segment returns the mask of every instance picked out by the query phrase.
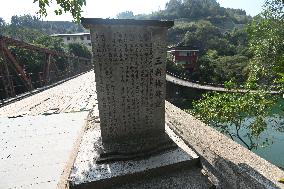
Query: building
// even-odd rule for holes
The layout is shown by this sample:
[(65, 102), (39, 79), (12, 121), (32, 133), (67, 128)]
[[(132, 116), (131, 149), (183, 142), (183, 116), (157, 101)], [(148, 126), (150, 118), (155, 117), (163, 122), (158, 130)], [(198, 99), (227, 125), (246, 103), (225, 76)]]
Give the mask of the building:
[(173, 62), (175, 62), (175, 64), (183, 65), (184, 67), (185, 68), (189, 70), (194, 70), (196, 66), (198, 57), (198, 54), (199, 50), (193, 50), (188, 47), (175, 47), (168, 51), (168, 54)]
[(85, 44), (90, 50), (91, 48), (91, 42), (90, 33), (76, 33), (72, 34), (54, 34), (50, 36), (61, 37), (63, 39), (64, 43), (64, 44), (75, 43), (80, 43)]

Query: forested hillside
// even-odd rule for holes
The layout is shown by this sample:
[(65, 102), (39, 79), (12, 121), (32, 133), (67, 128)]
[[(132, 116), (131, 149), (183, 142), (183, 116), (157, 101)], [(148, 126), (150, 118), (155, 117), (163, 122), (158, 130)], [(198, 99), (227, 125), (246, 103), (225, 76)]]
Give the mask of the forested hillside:
[[(189, 73), (184, 70), (184, 74), (193, 80), (197, 80), (206, 82), (223, 83), (233, 78), (239, 83), (241, 83), (247, 79), (247, 71), (248, 61), (251, 57), (248, 46), (248, 35), (246, 29), (246, 25), (253, 19), (249, 16), (247, 16), (245, 10), (235, 9), (223, 8), (214, 0), (170, 0), (166, 5), (165, 9), (153, 13), (148, 15), (135, 15), (130, 11), (123, 12), (118, 14), (117, 18), (125, 19), (129, 18), (142, 19), (175, 20), (175, 25), (169, 31), (168, 35), (169, 41), (169, 46), (187, 46), (192, 49), (199, 49), (199, 54), (198, 65), (194, 72)], [(176, 70), (182, 71), (182, 68), (176, 68)]]
[(153, 19), (164, 20), (162, 19), (170, 20), (191, 22), (203, 20), (209, 21), (216, 26), (225, 29), (225, 30), (232, 29), (237, 26), (238, 27), (244, 24), (247, 24), (251, 17), (247, 16), (245, 11), (240, 9), (233, 9), (220, 7), (219, 3), (216, 2), (216, 0), (170, 0), (166, 5), (165, 9), (153, 13), (148, 15), (144, 14), (135, 15), (130, 11), (126, 11), (118, 14), (116, 18), (126, 19), (124, 18), (147, 19)]
[[(29, 15), (27, 15), (19, 16), (16, 15), (11, 17), (10, 24), (7, 24), (1, 17), (0, 20), (0, 32), (2, 31), (3, 32), (4, 27), (6, 27), (6, 31), (5, 33), (9, 32), (9, 30), (17, 29), (21, 28), (22, 29), (32, 29), (37, 30), (45, 34), (64, 33), (72, 33), (85, 32), (86, 30), (80, 24), (76, 24), (72, 22), (64, 21), (43, 21), (39, 18), (35, 16)], [(11, 35), (12, 35), (11, 31), (10, 30)]]

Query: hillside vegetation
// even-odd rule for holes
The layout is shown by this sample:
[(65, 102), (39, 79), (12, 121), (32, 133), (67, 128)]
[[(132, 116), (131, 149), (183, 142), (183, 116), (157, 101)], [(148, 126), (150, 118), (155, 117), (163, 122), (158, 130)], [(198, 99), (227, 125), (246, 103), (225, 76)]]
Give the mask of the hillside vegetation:
[[(170, 0), (166, 5), (165, 9), (147, 15), (145, 14), (135, 15), (130, 11), (126, 11), (118, 14), (116, 18), (125, 19), (147, 19), (170, 20), (175, 20), (175, 25), (168, 32), (169, 46), (187, 46), (192, 49), (199, 49), (198, 67), (192, 72), (187, 72), (185, 69), (182, 74), (184, 74), (191, 79), (205, 82), (222, 83), (233, 78), (239, 83), (244, 82), (247, 78), (247, 72), (248, 60), (252, 57), (248, 47), (248, 35), (246, 30), (246, 26), (252, 19), (244, 10), (238, 9), (233, 9), (221, 7), (215, 0)], [(182, 70), (181, 68), (176, 68), (176, 70), (171, 70), (171, 71)]]

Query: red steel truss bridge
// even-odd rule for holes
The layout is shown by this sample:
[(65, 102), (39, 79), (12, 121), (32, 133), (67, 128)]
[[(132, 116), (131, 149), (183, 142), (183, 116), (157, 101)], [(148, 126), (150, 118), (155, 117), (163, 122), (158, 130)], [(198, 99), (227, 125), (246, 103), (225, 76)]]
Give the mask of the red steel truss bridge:
[[(93, 68), (92, 60), (87, 58), (79, 57), (49, 49), (40, 47), (27, 43), (0, 35), (0, 106), (11, 99), (15, 99), (24, 94), (39, 90), (74, 77), (82, 73), (85, 73)], [(32, 58), (28, 60), (23, 60), (18, 53), (15, 53), (15, 49), (22, 52), (40, 57), (37, 62), (33, 62)], [(33, 69), (31, 69), (32, 65)], [(33, 72), (29, 71), (33, 70)]]

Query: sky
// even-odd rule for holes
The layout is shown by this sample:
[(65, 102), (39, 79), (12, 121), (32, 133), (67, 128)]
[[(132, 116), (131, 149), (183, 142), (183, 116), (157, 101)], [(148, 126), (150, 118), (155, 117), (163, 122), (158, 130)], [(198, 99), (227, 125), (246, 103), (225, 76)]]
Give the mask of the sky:
[[(169, 0), (86, 0), (87, 6), (83, 8), (82, 17), (87, 17), (114, 18), (119, 12), (128, 11), (133, 11), (134, 14), (149, 13), (159, 10), (164, 9), (165, 5)], [(38, 10), (38, 5), (33, 3), (33, 0), (0, 0), (1, 1), (6, 1), (1, 3), (0, 10), (0, 17), (4, 18), (5, 22), (10, 22), (11, 16), (16, 15), (21, 15), (28, 14), (35, 15)], [(245, 10), (249, 15), (254, 16), (259, 13), (264, 2), (264, 0), (217, 0), (222, 7), (231, 8), (237, 8)], [(48, 11), (48, 16), (42, 20), (58, 20), (71, 21), (72, 19), (71, 14), (65, 14), (60, 16), (56, 16), (53, 11), (56, 7), (56, 3), (53, 3)]]

